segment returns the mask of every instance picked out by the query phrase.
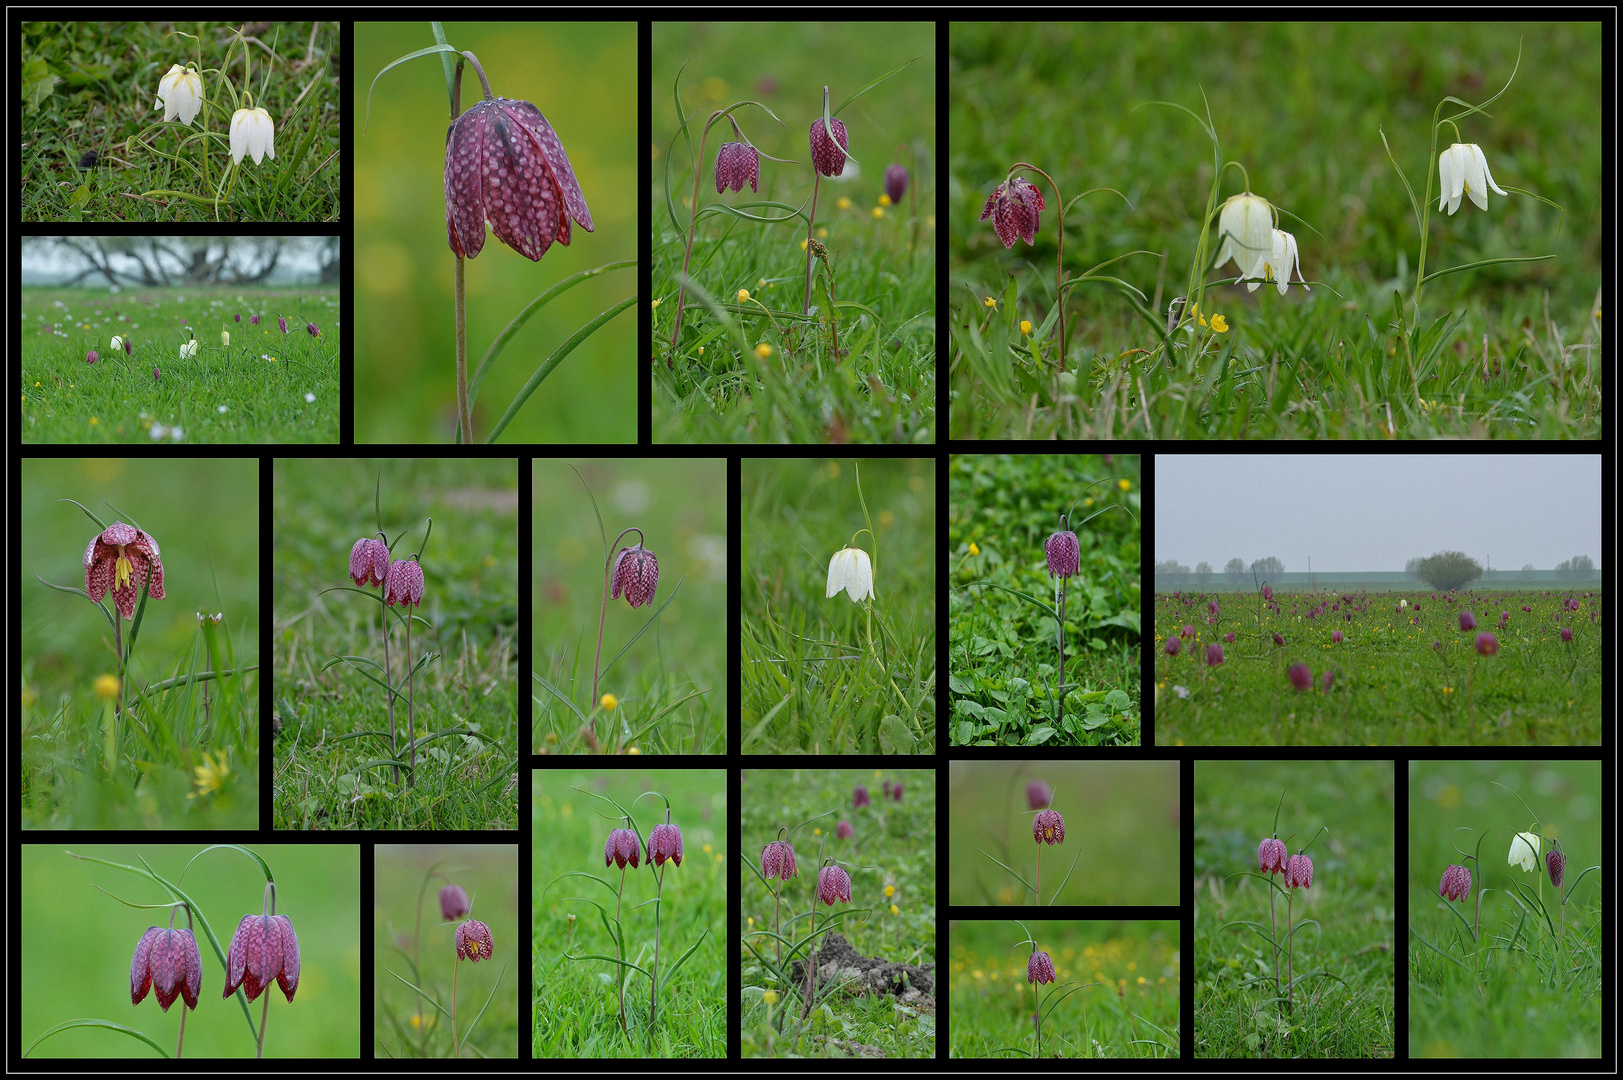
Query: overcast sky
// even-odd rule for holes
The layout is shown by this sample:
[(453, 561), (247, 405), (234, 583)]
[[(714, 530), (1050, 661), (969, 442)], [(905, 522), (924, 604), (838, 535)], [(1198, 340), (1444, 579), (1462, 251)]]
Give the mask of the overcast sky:
[(1603, 570), (1601, 460), (1599, 456), (1495, 455), (1157, 455), (1154, 460), (1155, 561), (1173, 559), (1192, 568), (1203, 560), (1220, 573), (1231, 558), (1251, 561), (1277, 555), (1288, 572), (1317, 572), (1403, 571), (1408, 559), (1457, 549), (1496, 569), (1517, 570), (1529, 563), (1542, 571), (1576, 555), (1587, 555)]

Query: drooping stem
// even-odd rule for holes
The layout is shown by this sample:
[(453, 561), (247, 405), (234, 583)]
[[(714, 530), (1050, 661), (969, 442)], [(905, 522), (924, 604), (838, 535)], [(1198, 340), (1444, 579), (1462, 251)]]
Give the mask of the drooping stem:
[[(590, 705), (595, 709), (600, 700), (598, 691), (599, 685), (599, 668), (603, 633), (606, 620), (606, 607), (610, 589), (610, 579), (616, 550), (620, 542), (628, 533), (637, 532), (640, 547), (646, 539), (640, 528), (630, 527), (623, 530), (609, 547), (605, 563), (605, 571), (602, 604), (600, 612), (600, 625), (594, 664), (593, 689)], [(595, 713), (591, 726), (595, 732)]]
[(1064, 305), (1062, 264), (1063, 260), (1063, 236), (1064, 230), (1063, 219), (1064, 203), (1057, 185), (1048, 174), (1030, 163), (1020, 162), (1011, 167), (1009, 175), (1020, 169), (1025, 168), (1037, 173), (1047, 179), (1054, 190), (1058, 217), (1058, 226), (1056, 268), (1056, 300), (1059, 306), (1059, 322), (1061, 339), (1060, 362), (1060, 374), (1064, 373), (1067, 350), (1067, 341)]

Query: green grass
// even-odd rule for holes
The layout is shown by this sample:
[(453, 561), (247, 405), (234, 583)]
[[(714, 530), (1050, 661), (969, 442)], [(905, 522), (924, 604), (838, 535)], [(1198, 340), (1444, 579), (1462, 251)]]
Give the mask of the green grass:
[[(935, 442), (936, 358), (934, 24), (819, 24), (755, 22), (725, 24), (656, 23), (651, 98), (655, 155), (649, 209), (653, 217), (654, 440), (664, 442)], [(808, 134), (828, 85), (831, 115), (850, 95), (916, 56), (918, 60), (858, 98), (839, 114), (859, 163), (816, 183), (815, 229), (833, 264), (828, 300), (818, 301), (831, 270), (817, 261), (808, 314), (806, 243), (814, 189)], [(725, 116), (703, 133), (710, 114), (745, 98), (759, 102), (732, 112), (747, 139), (762, 152), (758, 191), (714, 193), (715, 159), (721, 145), (738, 140)], [(891, 162), (908, 166), (910, 188), (897, 206), (881, 205), (885, 170)], [(686, 300), (681, 295), (690, 223), (693, 228)]]
[[(160, 291), (131, 291), (116, 297), (81, 289), (23, 291), (22, 308), (24, 326), (20, 371), (22, 439), (29, 443), (237, 443), (338, 442), (340, 389), (339, 360), (340, 317), (337, 289), (279, 289), (244, 286)], [(180, 346), (188, 341), (188, 326), (198, 342), (196, 357), (180, 357)], [(109, 348), (114, 335), (130, 339), (133, 354)], [(287, 316), (290, 332), (282, 334), (277, 318)], [(308, 335), (306, 324), (316, 323), (320, 337)], [(91, 349), (99, 354), (95, 365), (85, 362)], [(257, 327), (247, 321), (256, 312), (262, 317)], [(230, 332), (230, 345), (222, 344), (221, 330)]]
[[(1194, 880), (1197, 977), (1195, 996), (1195, 1056), (1201, 1058), (1390, 1058), (1394, 1052), (1394, 778), (1392, 761), (1299, 763), (1201, 762), (1195, 766), (1196, 806)], [(1312, 886), (1296, 890), (1288, 905), (1280, 887), (1270, 929), (1269, 899), (1281, 877), (1265, 882), (1258, 866), (1258, 843), (1273, 834), (1278, 810), (1277, 834), (1294, 857), (1304, 848), (1313, 865)], [(1288, 1010), (1275, 987), (1273, 932), (1282, 947), (1278, 959), (1280, 985), (1290, 973), (1295, 979)], [(1285, 954), (1287, 918), (1296, 927), (1293, 960)]]
[[(21, 592), (20, 816), (25, 828), (254, 829), (259, 821), (259, 566), (257, 546), (240, 540), (259, 536), (258, 462), (252, 460), (23, 459), (19, 525)], [(147, 602), (131, 654), (122, 719), (110, 718), (94, 689), (96, 678), (116, 674), (114, 629), (85, 595), (84, 548), (102, 530), (77, 507), (59, 499), (75, 499), (107, 525), (120, 520), (142, 527), (161, 549), (165, 596)], [(188, 677), (215, 670), (197, 614), (224, 615), (212, 632), (225, 671), (239, 673), (221, 681), (191, 682)], [(124, 645), (130, 647), (134, 621), (118, 617)], [(110, 594), (102, 602), (107, 612), (118, 615)], [(77, 593), (49, 589), (36, 578)]]
[[(376, 848), (374, 871), (374, 953), (373, 1052), (377, 1060), (454, 1057), (458, 1044), (463, 1058), (515, 1058), (518, 1054), (519, 999), (524, 977), (525, 952), (519, 932), (515, 847), (508, 845), (462, 845), (457, 847), (380, 845)], [(467, 918), (485, 923), (491, 932), (492, 956), (478, 961), (457, 958), (455, 930)], [(438, 902), (439, 889), (450, 884), (461, 885), (472, 903), (468, 914), (444, 920)], [(455, 1036), (452, 1021), (453, 995), (455, 999)], [(427, 993), (420, 996), (408, 983)]]
[[(531, 744), (537, 753), (686, 753), (725, 753), (733, 681), (727, 671), (727, 486), (725, 462), (717, 459), (617, 460), (537, 461), (533, 467), (534, 666), (529, 689), (533, 704)], [(620, 539), (615, 551), (641, 542), (659, 558), (658, 590), (651, 604), (633, 610), (624, 596), (605, 599), (605, 566), (617, 537), (626, 528), (641, 529)], [(612, 712), (599, 705), (604, 694), (616, 698)], [(600, 664), (596, 700), (593, 693), (594, 662)], [(604, 620), (601, 658), (597, 652), (600, 620)]]
[[(76, 1027), (42, 1040), (28, 1058), (158, 1059), (175, 1053), (181, 1010), (186, 1010), (184, 1059), (254, 1059), (261, 1018), (269, 997), (264, 1036), (264, 1059), (357, 1058), (362, 1051), (360, 848), (356, 845), (262, 844), (249, 837), (241, 842), (264, 859), (276, 879), (276, 914), (288, 916), (299, 942), (302, 965), (292, 1003), (275, 984), (249, 1006), (240, 990), (235, 1001), (223, 999), (226, 952), (243, 916), (264, 911), (266, 878), (258, 866), (238, 850), (207, 850), (204, 843), (170, 845), (148, 842), (21, 845), (15, 919), (26, 939), (50, 944), (49, 948), (19, 951), (12, 978), (28, 990), (15, 996), (23, 1051), (50, 1028), (77, 1018), (93, 1018), (142, 1032), (162, 1051), (109, 1027)], [(183, 998), (163, 1012), (152, 992), (132, 1008), (128, 980), (135, 945), (149, 926), (169, 927), (170, 908), (125, 906), (167, 904), (177, 897), (147, 873), (146, 866), (197, 904), (190, 925), (199, 949), (202, 975), (196, 1010), (187, 1010)], [(176, 908), (174, 927), (188, 927), (186, 908)]]
[[(1155, 624), (1157, 723), (1158, 744), (1365, 745), (1498, 745), (1599, 744), (1601, 737), (1601, 635), (1598, 600), (1583, 591), (1497, 591), (1460, 594), (1453, 603), (1431, 592), (1339, 594), (1276, 593), (1277, 612), (1253, 597), (1196, 593), (1157, 594)], [(1314, 680), (1308, 692), (1294, 691), (1286, 669), (1297, 662), (1307, 664)], [(1473, 646), (1478, 632), (1493, 631), (1499, 643), (1496, 656), (1478, 655)], [(1205, 663), (1207, 643), (1223, 644), (1223, 663), (1213, 668)], [(1175, 658), (1164, 653), (1165, 641), (1191, 626)], [(1460, 610), (1472, 610), (1479, 629), (1460, 631)], [(1220, 612), (1216, 625), (1208, 624), (1208, 601), (1215, 598)], [(1580, 612), (1562, 612), (1563, 601), (1580, 596)], [(1326, 694), (1320, 681), (1326, 669), (1334, 673), (1333, 688)], [(1560, 627), (1573, 629), (1572, 643), (1560, 641)], [(1272, 632), (1283, 635), (1285, 646), (1272, 645)], [(1495, 616), (1501, 611), (1511, 615), (1504, 628)], [(1220, 642), (1229, 631), (1237, 634), (1234, 644)], [(1335, 629), (1345, 635), (1341, 644), (1331, 642)], [(1405, 598), (1410, 606), (1401, 615), (1395, 610)]]
[[(1100, 25), (953, 23), (950, 185), (951, 435), (956, 438), (1599, 438), (1602, 400), (1602, 41), (1599, 24), (1135, 23)], [(1213, 270), (1218, 222), (1212, 217), (1204, 261), (1194, 261), (1218, 157), (1245, 167), (1223, 172), (1216, 203), (1249, 188), (1281, 209), (1279, 227), (1296, 235), (1308, 290), (1244, 289), (1231, 262)], [(1501, 91), (1517, 65), (1520, 71), (1488, 112), (1460, 120), (1458, 141), (1480, 144), (1499, 187), (1537, 193), (1566, 211), (1516, 193), (1439, 215), (1431, 130), (1433, 110), (1448, 95), (1479, 104)], [(1038, 165), (1057, 181), (1065, 202), (1068, 354), (1062, 363), (1055, 297), (1059, 199), (1038, 173), (1021, 170), (1046, 196), (1035, 243), (1006, 250), (980, 212), (1016, 162)], [(1550, 261), (1493, 264), (1427, 281), (1416, 310), (1412, 306), (1421, 244), (1415, 207), (1382, 142), (1382, 131), (1418, 202), (1433, 169), (1425, 274), (1489, 259), (1554, 255)], [(1174, 331), (1170, 363), (1163, 335), (1172, 298), (1196, 294), (1204, 281), (1203, 316), (1224, 315), (1229, 330)], [(1209, 110), (1221, 151), (1202, 129)], [(1439, 151), (1457, 139), (1445, 125)]]
[[(1174, 761), (1127, 762), (957, 762), (953, 769), (949, 832), (950, 902), (955, 905), (1044, 907), (1090, 905), (1175, 905), (1179, 903), (1180, 819), (1179, 768)], [(1024, 792), (1032, 778), (1051, 784), (1052, 806), (1067, 826), (1062, 842), (1038, 845), (1033, 836), (1033, 818)]]
[[(400, 56), (434, 45), (430, 24), (412, 14), (410, 22), (362, 22), (354, 25), (355, 121), (353, 149), (357, 311), (355, 437), (359, 443), (451, 442), (456, 428), (455, 256), (448, 244), (444, 181), (449, 103), (442, 63), (437, 55), (413, 59), (371, 81)], [(493, 342), (537, 298), (578, 273), (639, 258), (639, 171), (648, 149), (638, 132), (638, 81), (626, 77), (639, 63), (636, 22), (445, 21), (448, 44), (476, 55), (497, 96), (532, 102), (545, 115), (569, 159), (595, 228), (572, 227), (570, 245), (554, 244), (534, 263), (488, 233), (479, 256), (463, 260), (468, 371), (473, 379)], [(632, 444), (638, 440), (638, 309), (637, 303), (593, 332), (546, 377), (498, 438), (503, 444)], [(535, 312), (492, 363), (470, 404), (475, 438), (482, 441), (545, 362), (581, 328), (640, 290), (641, 266), (631, 266), (582, 280)], [(461, 104), (465, 110), (483, 99), (479, 80), (470, 64), (463, 72)], [(362, 119), (371, 93), (370, 119)]]
[[(799, 459), (744, 461), (741, 473), (741, 658), (742, 748), (745, 753), (933, 752), (935, 736), (935, 462), (928, 459), (825, 461)], [(873, 591), (871, 634), (867, 602), (854, 603), (846, 591), (826, 597), (830, 558), (849, 545), (872, 555)], [(870, 519), (878, 541), (864, 532)]]
[[(108, 221), (131, 222), (335, 222), (339, 219), (340, 165), (339, 24), (331, 22), (249, 25), (247, 45), (233, 32), (241, 27), (200, 23), (124, 23), (38, 22), (23, 24), (22, 220), (50, 222)], [(256, 163), (245, 154), (232, 183), (228, 133), (234, 110), (246, 106), (245, 90), (271, 115), (275, 129), (275, 155)], [(160, 79), (175, 65), (200, 68), (204, 105), (190, 125), (163, 121), (165, 109), (155, 105)], [(100, 155), (96, 166), (80, 169), (81, 157), (90, 150)], [(244, 85), (244, 51), (251, 57), (251, 84)]]
[(951, 1058), (995, 1058), (1036, 1057), (1035, 1004), (1027, 971), (1032, 945), (1019, 946), (1030, 930), (1038, 949), (1050, 954), (1058, 981), (1039, 988), (1042, 1013), (1042, 1058), (1178, 1058), (1181, 1039), (1179, 1011), (1181, 988), (1180, 925), (1176, 922), (1026, 922), (954, 921), (951, 928)]
[[(280, 459), (276, 466), (276, 534), (277, 656), (275, 695), (284, 726), (276, 745), (275, 827), (287, 829), (516, 829), (518, 742), (516, 683), (517, 469), (513, 460), (407, 460), (389, 461)], [(387, 703), (380, 679), (384, 653), (378, 589), (358, 594), (348, 576), (348, 555), (357, 538), (375, 529), (374, 492), (382, 470), (381, 518), (399, 560), (422, 549), (425, 587), (421, 606), (413, 610), (412, 661), (418, 665), (414, 691), (405, 684), (406, 637), (401, 606), (389, 611), (389, 667), (400, 694), (394, 720), (399, 760), (407, 760), (407, 697), (415, 701), (416, 785), (396, 787), (391, 760)], [(427, 549), (423, 549), (426, 518), (435, 521)], [(340, 656), (364, 658), (359, 664), (333, 661)]]
[[(1599, 1057), (1604, 1045), (1603, 997), (1606, 981), (1602, 890), (1605, 868), (1583, 878), (1584, 870), (1602, 861), (1606, 847), (1602, 765), (1598, 762), (1416, 762), (1409, 765), (1409, 1050), (1411, 1057), (1554, 1058)], [(1543, 826), (1538, 875), (1506, 861), (1513, 835)], [(1567, 856), (1563, 886), (1570, 891), (1563, 915), (1542, 859), (1556, 837)], [(1437, 893), (1443, 872), (1450, 863), (1471, 869), (1471, 893), (1450, 903)], [(1472, 924), (1480, 918), (1480, 945), (1473, 942)], [(1461, 856), (1481, 852), (1481, 865)], [(1541, 824), (1528, 817), (1529, 810), (1544, 817)]]
[[(951, 500), (948, 537), (953, 563), (950, 612), (953, 710), (949, 728), (952, 745), (1137, 746), (1141, 741), (1139, 646), (1140, 464), (1136, 455), (1105, 463), (1098, 455), (953, 456), (949, 465)], [(1059, 515), (1067, 510), (1081, 549), (1080, 576), (1067, 582), (1064, 710), (1056, 718), (1056, 699), (1061, 695), (1055, 629), (1055, 580), (1046, 568), (1045, 540), (1060, 528)]]
[[(656, 1057), (722, 1058), (728, 1048), (727, 928), (728, 924), (726, 826), (730, 814), (727, 777), (721, 770), (616, 770), (606, 772), (555, 771), (534, 773), (531, 812), (533, 858), (531, 952), (533, 957), (532, 1052), (536, 1059)], [(603, 867), (603, 851), (610, 829), (627, 827), (604, 795), (630, 811), (644, 851), (652, 826), (666, 822), (666, 803), (651, 792), (668, 798), (672, 822), (682, 831), (683, 864), (623, 869)], [(614, 926), (619, 926), (625, 960), (643, 970), (627, 970), (624, 988), (627, 1028), (621, 1028)], [(659, 987), (655, 1025), (649, 1030), (650, 978), (654, 962), (656, 909), (659, 913)], [(656, 886), (656, 875), (663, 875), (662, 893)]]
[[(826, 1039), (878, 1048), (889, 1058), (935, 1057), (935, 1003), (940, 996), (939, 970), (931, 997), (905, 1006), (889, 995), (854, 995), (821, 983), (809, 1021), (802, 1021), (803, 990), (784, 976), (793, 960), (804, 960), (808, 949), (822, 950), (825, 932), (841, 933), (859, 954), (922, 967), (936, 961), (936, 776), (933, 770), (746, 770), (741, 779), (741, 850), (736, 864), (745, 946), (740, 950), (742, 998), (740, 1037), (743, 1057), (838, 1057)], [(781, 836), (794, 847), (796, 876), (776, 881), (779, 900), (762, 875), (761, 849)], [(816, 899), (818, 868), (821, 860), (836, 860), (851, 876), (851, 901), (825, 905)], [(885, 797), (883, 785), (885, 780), (901, 784), (902, 800)], [(775, 907), (779, 934), (784, 938), (781, 969), (773, 936)], [(854, 806), (857, 785), (868, 788), (869, 805)], [(852, 824), (852, 838), (835, 838), (840, 821)]]

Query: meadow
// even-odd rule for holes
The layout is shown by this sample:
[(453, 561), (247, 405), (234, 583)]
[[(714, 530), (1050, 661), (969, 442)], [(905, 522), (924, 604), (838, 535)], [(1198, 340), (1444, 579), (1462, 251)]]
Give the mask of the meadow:
[[(1139, 522), (1142, 468), (1136, 455), (975, 455), (949, 458), (950, 505), (948, 538), (953, 567), (949, 606), (952, 712), (948, 727), (952, 746), (1136, 746), (1141, 744)], [(1055, 627), (1060, 608), (1045, 552), (1046, 538), (1063, 528), (1076, 534), (1079, 546), (1079, 576), (1066, 581), (1065, 670), (1061, 679)], [(1070, 525), (1060, 526), (1059, 514), (1069, 511)]]
[[(935, 954), (937, 901), (935, 856), (936, 776), (932, 769), (746, 770), (741, 775), (740, 833), (742, 848), (735, 865), (744, 937), (738, 952), (741, 992), (740, 1040), (743, 1057), (846, 1057), (857, 1053), (894, 1058), (932, 1058), (935, 1054), (936, 1011), (940, 988)], [(930, 969), (932, 988), (906, 1005), (890, 994), (852, 994), (840, 985), (820, 985), (809, 1019), (804, 1018), (804, 983), (791, 984), (781, 974), (814, 947), (820, 956), (828, 933), (842, 934), (860, 956)], [(827, 905), (817, 899), (819, 867), (825, 863), (843, 868), (849, 876), (850, 899)], [(764, 878), (763, 848), (780, 840), (790, 844), (797, 873), (787, 880)], [(841, 822), (850, 825), (850, 836), (841, 837)]]
[[(950, 432), (953, 438), (1599, 438), (1603, 395), (1602, 33), (1600, 24), (1479, 22), (1469, 23), (953, 23), (950, 48)], [(1456, 145), (1479, 148), (1494, 187), (1473, 181), (1473, 198), (1440, 208), (1440, 159)], [(1245, 192), (1261, 198), (1253, 256), (1236, 248), (1219, 210)], [(1009, 178), (1036, 185), (1024, 192), (1019, 206), (994, 194)], [(1289, 233), (1296, 253), (1272, 253), (1272, 239)]]
[(1180, 1053), (1181, 929), (1176, 921), (1005, 922), (953, 920), (950, 931), (951, 965), (949, 979), (951, 1014), (950, 1058), (997, 1058), (1036, 1057), (1032, 986), (1027, 977), (1032, 946), (1015, 947), (1030, 933), (1038, 949), (1050, 955), (1057, 981), (1041, 990), (1043, 1058), (1178, 1058)]
[[(514, 829), (517, 825), (517, 464), (510, 459), (416, 460), (278, 459), (274, 470), (276, 665), (273, 691), (282, 726), (276, 738), (274, 820), (276, 829)], [(381, 593), (377, 588), (357, 589), (348, 574), (350, 550), (359, 538), (377, 529), (380, 517), (397, 561), (421, 551), (424, 585), (420, 606), (389, 608), (389, 664), (385, 664)], [(417, 739), (415, 784), (395, 783), (395, 762), (407, 760), (410, 709)], [(398, 757), (392, 757), (384, 677), (397, 689), (394, 719)], [(406, 682), (406, 610), (411, 611), (414, 684)]]
[[(728, 1050), (728, 876), (727, 825), (731, 813), (724, 771), (619, 768), (608, 771), (569, 769), (534, 772), (531, 814), (533, 863), (530, 955), (532, 964), (531, 1048), (535, 1059), (636, 1058), (723, 1058)], [(681, 865), (605, 867), (605, 846), (612, 829), (633, 828), (644, 854), (652, 827), (665, 823), (668, 804), (671, 822), (680, 830), (684, 853)], [(659, 947), (657, 1015), (650, 1030), (650, 972), (654, 969), (656, 935)], [(626, 1026), (621, 1028), (619, 971), (623, 971)], [(606, 799), (612, 799), (632, 815), (629, 825)]]
[[(658, 442), (738, 443), (797, 442), (933, 443), (936, 439), (935, 23), (801, 23), (754, 21), (718, 24), (654, 23), (651, 97), (654, 155), (648, 206), (652, 217), (653, 439)], [(821, 120), (825, 85), (831, 119), (845, 125), (851, 154), (839, 176), (814, 176), (808, 132), (813, 119)], [(716, 193), (717, 155), (724, 144), (740, 140), (722, 110), (729, 110), (743, 137), (759, 152), (756, 185), (748, 190)], [(886, 190), (886, 172), (896, 165), (907, 169), (906, 192), (894, 204)]]
[[(743, 753), (932, 753), (936, 736), (935, 509), (936, 464), (933, 459), (806, 460), (745, 460), (741, 466), (740, 691)], [(827, 596), (831, 559), (848, 546), (869, 554), (872, 594), (857, 603), (847, 588)]]
[[(1511, 745), (1598, 744), (1601, 739), (1601, 599), (1592, 589), (1563, 590), (1359, 593), (1278, 593), (1271, 602), (1252, 596), (1179, 591), (1155, 596), (1155, 738), (1158, 745)], [(1298, 662), (1310, 669), (1310, 687), (1297, 691), (1287, 670)], [(1481, 655), (1475, 645), (1480, 632), (1494, 635), (1497, 652)], [(1477, 629), (1462, 631), (1459, 617), (1469, 610)], [(1208, 648), (1221, 648), (1221, 663), (1208, 665)], [(1572, 641), (1562, 642), (1561, 629), (1572, 630)], [(1167, 651), (1171, 639), (1178, 640), (1176, 655)]]
[[(171, 444), (339, 442), (341, 313), (337, 288), (290, 289), (241, 286), (125, 291), (119, 294), (81, 289), (26, 289), (22, 294), (21, 397), (20, 437), (24, 443), (160, 443)], [(109, 346), (114, 335), (130, 340), (131, 353)], [(195, 355), (180, 356), (181, 346), (196, 339)], [(93, 349), (99, 359), (86, 362)]]
[[(1022, 907), (1034, 913), (1038, 907), (1098, 905), (1177, 905), (1180, 901), (1179, 868), (1181, 864), (1179, 767), (1175, 761), (953, 762), (951, 772), (948, 854), (950, 902), (955, 905)], [(1039, 779), (1052, 787), (1051, 807), (1067, 827), (1058, 841), (1040, 845), (1034, 839), (1034, 815), (1026, 797), (1027, 784)]]
[[(25, 829), (255, 829), (259, 822), (260, 713), (259, 462), (253, 459), (25, 459), (21, 463), (19, 544), (22, 587), (20, 593), (20, 818)], [(140, 528), (158, 545), (164, 592), (124, 618), (108, 594), (99, 612), (87, 596), (83, 560), (88, 543), (118, 521)], [(116, 642), (128, 651), (122, 710), (114, 708), (118, 692)], [(79, 507), (59, 500), (72, 498), (97, 516), (94, 522)], [(117, 637), (106, 614), (118, 619)]]
[[(1609, 956), (1605, 943), (1604, 859), (1616, 846), (1608, 841), (1602, 764), (1597, 761), (1411, 761), (1408, 766), (1409, 818), (1408, 912), (1409, 1051), (1412, 1058), (1578, 1058), (1602, 1056), (1606, 1037), (1603, 1005)], [(1449, 865), (1463, 865), (1471, 874), (1470, 892), (1454, 902), (1439, 895), (1440, 880)], [(1531, 869), (1506, 857), (1517, 835), (1533, 829), (1543, 835)], [(1557, 838), (1566, 857), (1563, 880), (1567, 901), (1563, 909), (1544, 862)]]
[[(1394, 926), (1397, 901), (1394, 858), (1394, 774), (1392, 761), (1320, 762), (1223, 761), (1195, 763), (1194, 924), (1197, 963), (1194, 1020), (1196, 1058), (1391, 1058), (1394, 1054)], [(1276, 831), (1291, 855), (1305, 854), (1312, 864), (1311, 885), (1293, 890), (1287, 902), (1279, 877), (1260, 873), (1258, 844)], [(1276, 987), (1272, 935), (1280, 944), (1278, 980), (1296, 979), (1286, 1007)], [(1296, 927), (1292, 955), (1286, 955), (1287, 923)]]
[[(56, 222), (338, 222), (341, 184), (340, 23), (332, 21), (211, 25), (193, 22), (28, 22), (22, 26), (22, 220)], [(250, 107), (248, 94), (274, 125), (273, 153), (256, 162), (249, 152), (233, 167), (229, 131), (237, 110)], [(202, 105), (188, 123), (157, 103), (164, 77), (175, 65), (196, 70)]]
[[(726, 463), (719, 459), (536, 459), (532, 467), (533, 658), (528, 690), (532, 703), (531, 745), (538, 754), (724, 754), (734, 681), (727, 670), (728, 483)], [(640, 543), (658, 558), (657, 592), (649, 603), (632, 610), (625, 595), (605, 597), (605, 568), (615, 552)]]
[[(516, 848), (512, 845), (379, 845), (375, 848), (372, 928), (376, 966), (373, 983), (373, 1054), (379, 1060), (454, 1057), (478, 1059), (517, 1057), (525, 946), (519, 931)], [(491, 934), (492, 955), (477, 962), (457, 957), (456, 930), (468, 918), (485, 923)], [(445, 920), (438, 898), (442, 886), (460, 885), (471, 904), (467, 913)]]

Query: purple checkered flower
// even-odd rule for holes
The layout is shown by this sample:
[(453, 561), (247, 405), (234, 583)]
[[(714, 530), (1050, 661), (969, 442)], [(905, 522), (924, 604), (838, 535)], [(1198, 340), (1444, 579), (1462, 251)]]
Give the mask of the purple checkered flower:
[(461, 917), (468, 913), (470, 906), (468, 897), (464, 889), (459, 885), (451, 884), (442, 888), (439, 893), (439, 900), (442, 910), (442, 916), (446, 922)]
[(632, 868), (637, 868), (640, 863), (640, 849), (636, 834), (631, 829), (614, 829), (609, 834), (605, 848), (605, 867), (615, 863), (622, 869), (629, 863)]
[(837, 900), (844, 902), (851, 902), (851, 883), (848, 873), (842, 868), (836, 865), (820, 868), (818, 875), (818, 897), (824, 904), (832, 906)]
[(722, 144), (716, 159), (715, 176), (717, 195), (729, 188), (735, 192), (741, 191), (747, 181), (752, 192), (758, 191), (759, 167), (759, 155), (755, 148), (742, 141)]
[(367, 537), (356, 541), (350, 557), (350, 575), (356, 586), (380, 587), (384, 584), (389, 567), (389, 552), (385, 543), (377, 537)]
[(1262, 871), (1270, 875), (1285, 870), (1288, 859), (1288, 852), (1284, 843), (1276, 838), (1266, 838), (1260, 843), (1258, 851), (1259, 866)]
[(1055, 810), (1044, 810), (1035, 815), (1033, 826), (1034, 838), (1037, 843), (1046, 843), (1051, 846), (1064, 841), (1065, 827), (1063, 817)]
[(160, 1005), (165, 1013), (178, 997), (183, 997), (187, 1007), (196, 1010), (201, 982), (201, 965), (199, 948), (191, 931), (187, 929), (167, 929), (154, 926), (143, 933), (133, 953), (130, 983), (132, 1004), (139, 1004), (151, 990), (155, 992)]
[(1051, 983), (1056, 981), (1056, 975), (1050, 954), (1039, 950), (1032, 953), (1028, 961), (1028, 983), (1039, 984)]
[(838, 177), (843, 173), (846, 159), (845, 151), (849, 146), (846, 127), (841, 120), (831, 117), (828, 122), (834, 133), (834, 140), (830, 139), (822, 117), (818, 117), (812, 124), (810, 130), (810, 145), (813, 162), (817, 172), (823, 176)]
[(648, 857), (651, 864), (658, 867), (668, 859), (678, 866), (682, 865), (683, 843), (679, 828), (673, 824), (657, 824), (651, 831), (648, 843)]
[(409, 606), (419, 605), (424, 591), (424, 578), (420, 564), (414, 559), (394, 560), (389, 567), (385, 581), (384, 598), (386, 606), (398, 604)]
[(1050, 535), (1045, 542), (1045, 551), (1047, 559), (1047, 567), (1052, 577), (1067, 578), (1078, 574), (1080, 552), (1078, 540), (1074, 532), (1062, 531)]
[(987, 201), (980, 220), (993, 219), (995, 231), (1007, 248), (1011, 248), (1017, 238), (1023, 239), (1030, 245), (1034, 245), (1034, 236), (1039, 224), (1039, 213), (1046, 208), (1041, 190), (1022, 178), (1016, 177), (997, 187)]
[(768, 881), (777, 878), (785, 881), (797, 875), (797, 867), (792, 845), (787, 841), (780, 840), (770, 843), (764, 847), (761, 856), (762, 873)]
[(658, 576), (658, 564), (656, 555), (639, 543), (635, 548), (622, 548), (616, 556), (611, 577), (612, 597), (618, 600), (623, 590), (632, 609), (651, 603), (657, 588)]
[(1304, 854), (1299, 854), (1290, 858), (1285, 869), (1285, 884), (1287, 888), (1310, 888), (1312, 883), (1313, 867), (1311, 859)]
[(898, 163), (893, 163), (887, 167), (884, 176), (885, 191), (892, 204), (899, 204), (908, 184), (909, 176), (906, 167)]
[(1467, 898), (1471, 885), (1470, 871), (1461, 865), (1449, 865), (1443, 873), (1439, 888), (1440, 897), (1455, 901)]

